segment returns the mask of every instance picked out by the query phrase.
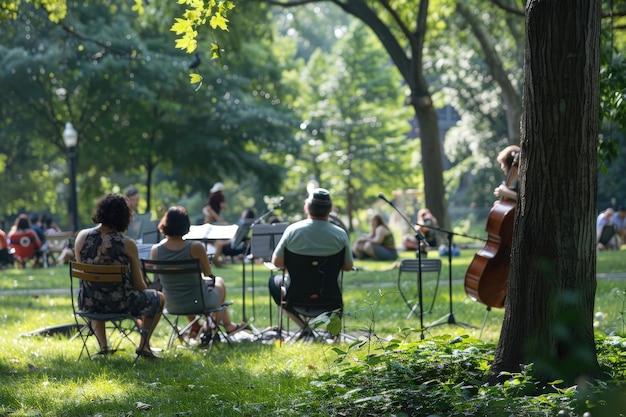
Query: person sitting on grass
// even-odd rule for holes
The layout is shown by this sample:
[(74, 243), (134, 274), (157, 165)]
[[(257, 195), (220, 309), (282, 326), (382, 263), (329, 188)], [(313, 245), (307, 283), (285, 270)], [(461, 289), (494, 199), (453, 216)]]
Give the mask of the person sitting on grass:
[(355, 258), (360, 259), (368, 259), (384, 261), (395, 260), (399, 257), (395, 246), (393, 234), (380, 214), (374, 214), (371, 219), (371, 231), (369, 235), (358, 238), (355, 242), (352, 249)]

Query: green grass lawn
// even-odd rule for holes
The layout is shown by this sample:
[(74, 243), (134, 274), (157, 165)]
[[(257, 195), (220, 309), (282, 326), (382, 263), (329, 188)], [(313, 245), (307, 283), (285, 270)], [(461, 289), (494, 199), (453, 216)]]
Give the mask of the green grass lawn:
[[(141, 359), (131, 368), (134, 356), (132, 346), (106, 359), (76, 361), (80, 350), (80, 341), (69, 342), (65, 337), (19, 337), (41, 327), (72, 323), (68, 271), (66, 266), (46, 269), (0, 270), (0, 377), (0, 416), (109, 416), (144, 415), (149, 416), (194, 415), (247, 416), (266, 415), (326, 415), (300, 411), (299, 405), (310, 400), (309, 392), (322, 381), (345, 370), (352, 360), (337, 361), (339, 351), (332, 344), (284, 344), (252, 342), (235, 343), (232, 348), (218, 343), (210, 353), (201, 348), (163, 351), (163, 361), (152, 362)], [(362, 348), (369, 353), (387, 350), (384, 340), (395, 339), (407, 342), (419, 342), (421, 338), (418, 316), (407, 317), (409, 310), (399, 293), (397, 285), (398, 270), (390, 268), (390, 263), (357, 262), (358, 271), (347, 273), (344, 280), (347, 331), (353, 333), (371, 331), (377, 335)], [(500, 308), (489, 312), (482, 335), (480, 330), (486, 311), (485, 306), (470, 300), (464, 292), (464, 275), (474, 253), (467, 249), (452, 261), (452, 307), (456, 321), (473, 327), (445, 323), (425, 330), (425, 342), (460, 336), (476, 340), (481, 336), (488, 352), (498, 340), (503, 313)], [(595, 311), (597, 319), (596, 330), (602, 333), (624, 335), (626, 251), (598, 253), (597, 269), (599, 275)], [(262, 329), (270, 325), (270, 304), (266, 285), (269, 274), (263, 265), (246, 265), (246, 315), (255, 328)], [(215, 269), (216, 274), (224, 276), (229, 288), (228, 299), (234, 301), (231, 311), (234, 320), (242, 320), (242, 264)], [(444, 258), (440, 284), (433, 311), (423, 316), (425, 326), (447, 316), (450, 305), (447, 258)], [(424, 274), (424, 306), (430, 307), (436, 278), (433, 274)], [(161, 321), (154, 336), (153, 347), (166, 347), (168, 332), (165, 321)], [(408, 277), (403, 282), (405, 294), (412, 300), (416, 298), (415, 277)], [(272, 325), (277, 323), (277, 309), (272, 305)], [(356, 411), (344, 415), (369, 415)], [(604, 274), (622, 274), (617, 279)], [(146, 404), (145, 410), (138, 410), (138, 404)], [(402, 257), (414, 257), (408, 251)], [(434, 251), (428, 257), (439, 257)], [(376, 415), (395, 415), (390, 412)]]

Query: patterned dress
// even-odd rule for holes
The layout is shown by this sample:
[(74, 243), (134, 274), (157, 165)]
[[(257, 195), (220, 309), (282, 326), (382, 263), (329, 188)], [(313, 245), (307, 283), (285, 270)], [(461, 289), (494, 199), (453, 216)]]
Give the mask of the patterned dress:
[[(137, 290), (133, 287), (130, 272), (124, 278), (123, 284), (109, 283), (96, 283), (81, 281), (78, 299), (79, 308), (84, 311), (104, 313), (123, 312), (130, 311), (131, 315), (138, 316), (143, 314), (156, 315), (160, 309), (160, 300), (156, 291), (152, 290)], [(86, 237), (80, 252), (80, 258), (83, 263), (103, 265), (130, 265), (130, 258), (126, 252), (124, 246), (125, 236), (116, 231), (105, 232), (104, 237), (98, 229), (92, 229)]]

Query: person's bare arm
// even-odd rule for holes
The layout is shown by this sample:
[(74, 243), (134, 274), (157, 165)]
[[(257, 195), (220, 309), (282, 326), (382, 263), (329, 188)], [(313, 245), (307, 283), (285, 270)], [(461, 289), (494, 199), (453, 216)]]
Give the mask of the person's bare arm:
[(74, 251), (77, 262), (82, 262), (80, 255), (81, 250), (84, 243), (85, 237), (87, 233), (87, 230), (81, 230), (78, 234), (75, 239), (74, 246)]
[(500, 197), (505, 197), (512, 200), (517, 200), (517, 193), (509, 188), (504, 184), (499, 185), (494, 191), (494, 195), (499, 198)]
[(284, 258), (281, 258), (274, 256), (272, 258), (272, 264), (278, 268), (284, 268)]
[(148, 288), (142, 274), (141, 269), (137, 246), (134, 240), (129, 238), (124, 239), (126, 252), (129, 257), (130, 261), (131, 275), (131, 279), (133, 286), (136, 290), (144, 290)]
[(190, 253), (193, 258), (199, 259), (202, 272), (205, 277), (209, 277), (213, 275), (209, 259), (204, 247), (201, 242), (193, 242), (190, 247)]
[(382, 226), (378, 226), (374, 232), (374, 236), (370, 239), (370, 242), (379, 245), (381, 244), (386, 236), (386, 235), (391, 232), (383, 226), (381, 225)]

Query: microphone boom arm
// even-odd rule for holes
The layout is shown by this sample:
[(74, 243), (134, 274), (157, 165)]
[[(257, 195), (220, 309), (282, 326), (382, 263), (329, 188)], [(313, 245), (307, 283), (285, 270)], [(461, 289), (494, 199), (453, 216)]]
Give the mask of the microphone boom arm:
[(406, 222), (410, 229), (414, 231), (417, 239), (422, 242), (425, 246), (429, 247), (430, 246), (421, 232), (418, 227), (417, 229), (414, 224), (408, 220), (404, 214), (390, 201), (381, 193), (379, 192), (378, 197), (388, 203), (402, 218)]

